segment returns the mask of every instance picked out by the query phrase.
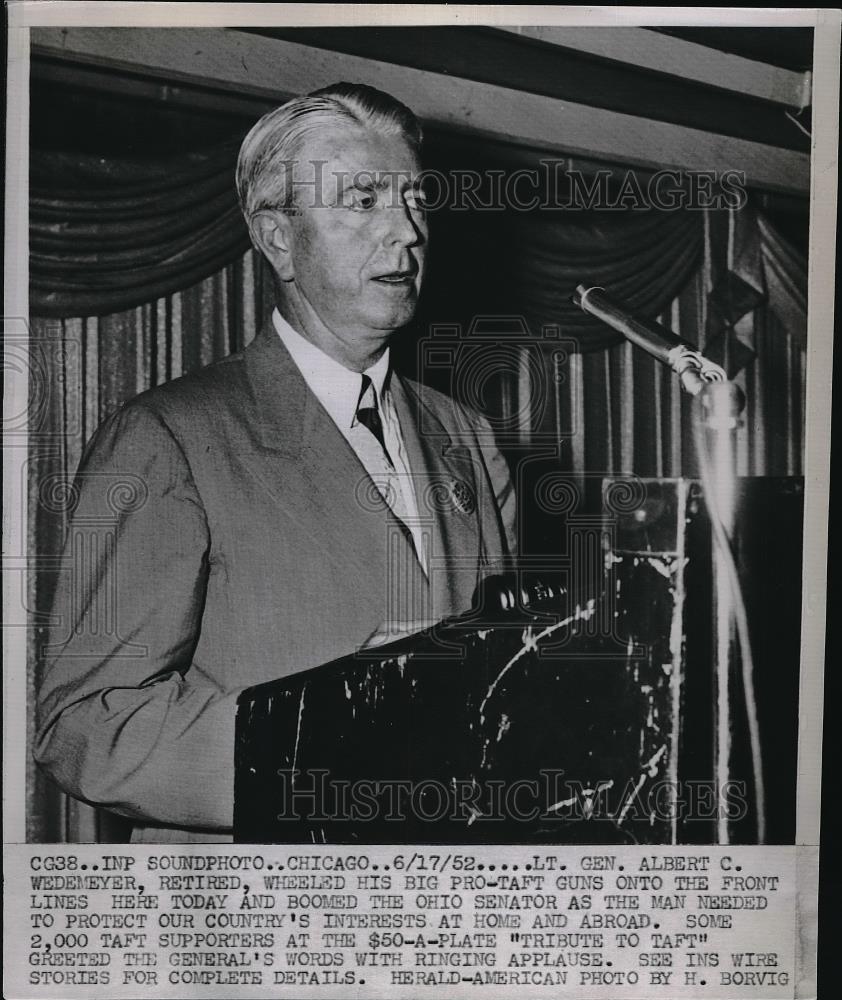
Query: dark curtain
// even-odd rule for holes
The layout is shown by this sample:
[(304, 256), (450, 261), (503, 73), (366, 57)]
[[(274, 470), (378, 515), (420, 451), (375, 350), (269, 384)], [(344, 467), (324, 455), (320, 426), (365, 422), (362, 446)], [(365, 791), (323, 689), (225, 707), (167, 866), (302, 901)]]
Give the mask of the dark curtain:
[[(524, 215), (512, 211), (495, 216), (489, 212), (468, 220), (453, 213), (441, 221), (447, 232), (447, 245), (459, 249), (462, 261), (477, 259), (476, 244), (489, 249), (478, 257), (482, 275), (474, 300), (475, 312), (521, 313), (536, 333), (545, 326), (559, 326), (582, 354), (620, 343), (621, 336), (574, 305), (572, 300), (577, 284), (603, 286), (641, 315), (655, 317), (685, 288), (702, 260), (704, 241), (703, 216), (697, 211), (620, 210), (538, 211)], [(438, 250), (433, 246), (434, 267)]]
[[(576, 284), (602, 285), (643, 316), (656, 317), (688, 284), (708, 246), (713, 276), (706, 340), (719, 361), (728, 347), (727, 338), (737, 319), (763, 303), (768, 295), (776, 315), (791, 327), (801, 324), (806, 307), (804, 260), (765, 218), (757, 218), (752, 211), (710, 213), (654, 210), (442, 213), (430, 220), (435, 252), (432, 277), (440, 290), (433, 306), (441, 312), (522, 314), (533, 329), (557, 324), (583, 354), (619, 343), (618, 335), (571, 304)], [(189, 287), (242, 257), (250, 242), (237, 204), (233, 179), (239, 137), (208, 149), (160, 158), (101, 156), (34, 149), (31, 158), (30, 272), (31, 314), (42, 317), (102, 316), (133, 308)], [(736, 353), (724, 358), (735, 375), (746, 361), (740, 338), (730, 340)]]
[[(191, 286), (242, 256), (250, 242), (238, 208), (233, 183), (238, 140), (203, 151), (161, 159), (133, 159), (33, 150), (31, 168), (30, 277), (32, 314), (40, 317), (99, 316), (126, 310)], [(607, 286), (644, 314), (653, 316), (685, 286), (697, 265), (704, 240), (700, 213), (648, 211), (562, 213), (456, 213), (431, 219), (433, 239), (440, 249), (438, 270), (443, 274), (458, 272), (461, 277), (454, 294), (465, 300), (474, 288), (486, 311), (522, 311), (533, 324), (561, 323), (584, 352), (618, 342), (618, 336), (573, 306), (570, 298), (579, 281)]]
[(243, 255), (250, 242), (237, 202), (233, 178), (238, 143), (230, 142), (209, 150), (157, 159), (129, 159), (33, 150), (31, 158), (30, 273), (32, 314), (57, 318), (115, 313), (189, 287)]

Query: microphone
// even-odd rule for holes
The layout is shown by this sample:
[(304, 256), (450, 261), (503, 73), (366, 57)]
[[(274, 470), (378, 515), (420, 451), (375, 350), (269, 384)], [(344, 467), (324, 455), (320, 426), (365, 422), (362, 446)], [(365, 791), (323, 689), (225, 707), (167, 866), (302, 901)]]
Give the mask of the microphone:
[(697, 396), (708, 383), (715, 382), (727, 382), (727, 375), (721, 367), (703, 356), (695, 347), (655, 321), (639, 319), (633, 315), (626, 305), (610, 297), (600, 286), (588, 288), (581, 284), (576, 289), (573, 300), (582, 310), (597, 317), (670, 368), (678, 375), (684, 389), (692, 396)]

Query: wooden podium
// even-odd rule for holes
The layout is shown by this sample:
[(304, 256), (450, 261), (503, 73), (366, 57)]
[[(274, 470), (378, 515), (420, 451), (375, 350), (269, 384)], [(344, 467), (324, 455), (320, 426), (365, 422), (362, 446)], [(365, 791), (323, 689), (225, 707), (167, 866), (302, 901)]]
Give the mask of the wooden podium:
[(624, 649), (582, 634), (591, 614), (585, 609), (585, 617), (563, 626), (568, 614), (513, 614), (510, 621), (476, 628), (463, 621), (439, 627), (410, 642), (401, 642), (367, 657), (359, 654), (245, 693), (238, 714), (235, 838), (241, 842), (516, 842), (581, 840), (580, 824), (588, 822), (587, 840), (623, 841), (625, 833), (612, 817), (585, 816), (591, 805), (596, 811), (607, 792), (633, 786), (664, 744), (648, 733), (645, 720), (652, 710), (653, 692), (643, 693)]
[[(706, 813), (711, 779), (711, 593), (709, 528), (698, 484), (687, 480), (637, 480), (636, 491), (612, 490), (610, 480), (603, 484), (601, 511), (569, 511), (550, 529), (568, 540), (550, 560), (561, 567), (551, 597), (527, 575), (491, 581), (473, 612), (416, 636), (245, 691), (239, 700), (236, 743), (235, 840), (242, 843), (703, 843), (715, 840), (715, 819)], [(800, 547), (803, 489), (799, 480), (741, 480), (740, 561), (754, 622), (755, 660), (765, 672), (756, 681), (778, 812), (769, 820), (770, 840), (785, 842), (793, 836), (800, 607)], [(577, 574), (564, 561), (588, 548), (571, 542), (578, 534), (595, 532), (599, 573)], [(746, 770), (746, 800), (751, 791), (740, 727), (739, 693), (734, 694), (735, 768)], [(751, 808), (734, 823), (735, 839), (752, 840)], [(775, 622), (775, 638), (766, 635), (766, 621)], [(590, 578), (590, 594), (579, 581)]]

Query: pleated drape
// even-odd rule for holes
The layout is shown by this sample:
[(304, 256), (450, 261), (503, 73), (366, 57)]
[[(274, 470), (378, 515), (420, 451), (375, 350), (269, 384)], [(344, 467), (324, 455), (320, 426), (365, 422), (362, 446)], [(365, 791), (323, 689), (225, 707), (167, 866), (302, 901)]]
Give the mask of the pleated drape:
[[(208, 149), (164, 158), (126, 159), (34, 149), (31, 158), (30, 276), (32, 314), (41, 317), (102, 316), (129, 309), (189, 287), (240, 257), (249, 245), (247, 232), (238, 208), (233, 183), (239, 138)], [(688, 280), (702, 251), (701, 215), (691, 211), (662, 212), (653, 209), (623, 211), (468, 213), (442, 213), (430, 221), (450, 270), (463, 267), (468, 256), (481, 276), (479, 293), (487, 297), (492, 268), (500, 268), (500, 280), (512, 293), (509, 304), (525, 314), (531, 323), (562, 322), (584, 352), (617, 342), (619, 336), (575, 308), (570, 299), (579, 281), (605, 285), (647, 315), (664, 306)], [(467, 240), (465, 254), (449, 253), (459, 240)]]
[(510, 277), (514, 300), (533, 325), (560, 324), (566, 336), (576, 338), (576, 349), (584, 353), (618, 343), (619, 335), (575, 306), (572, 300), (576, 285), (603, 286), (641, 315), (649, 316), (670, 303), (691, 278), (702, 256), (704, 235), (701, 214), (647, 211), (640, 213), (583, 213), (583, 217), (565, 215), (515, 220), (512, 224), (512, 238), (520, 251), (513, 256)]
[(34, 150), (31, 157), (30, 277), (32, 314), (45, 317), (104, 315), (121, 311), (187, 288), (242, 256), (250, 242), (237, 202), (232, 179), (239, 140), (206, 150), (158, 159), (129, 160)]

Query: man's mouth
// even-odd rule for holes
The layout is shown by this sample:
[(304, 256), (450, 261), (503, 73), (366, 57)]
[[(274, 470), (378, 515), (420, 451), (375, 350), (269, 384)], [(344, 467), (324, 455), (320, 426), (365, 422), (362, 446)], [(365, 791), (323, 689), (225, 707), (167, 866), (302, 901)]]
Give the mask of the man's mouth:
[(414, 283), (417, 273), (417, 269), (408, 269), (406, 270), (397, 270), (376, 276), (372, 280), (389, 285), (406, 285)]

